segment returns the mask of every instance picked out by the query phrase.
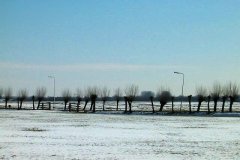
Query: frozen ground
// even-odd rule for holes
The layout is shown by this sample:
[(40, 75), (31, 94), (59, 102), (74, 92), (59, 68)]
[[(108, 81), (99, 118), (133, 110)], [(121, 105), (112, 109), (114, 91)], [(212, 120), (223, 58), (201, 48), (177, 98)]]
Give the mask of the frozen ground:
[(240, 122), (238, 117), (206, 117), (180, 116), (124, 115), (102, 114), (80, 114), (63, 112), (59, 111), (25, 110), (18, 111), (14, 110), (6, 110), (2, 109), (0, 112), (0, 159), (60, 159), (240, 159)]

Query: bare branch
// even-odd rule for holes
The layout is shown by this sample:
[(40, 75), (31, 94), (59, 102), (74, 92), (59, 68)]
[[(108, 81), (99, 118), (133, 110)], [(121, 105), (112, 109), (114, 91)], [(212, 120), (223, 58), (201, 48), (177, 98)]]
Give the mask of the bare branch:
[(45, 87), (39, 87), (38, 89), (37, 87), (36, 94), (37, 99), (41, 101), (46, 95), (47, 91)]
[(116, 88), (114, 92), (115, 92), (114, 96), (116, 100), (120, 100), (121, 95), (122, 97), (122, 92), (120, 88)]
[(27, 98), (28, 94), (26, 89), (22, 89), (18, 91), (18, 97), (20, 101), (23, 101)]
[(136, 97), (139, 91), (139, 87), (136, 85), (132, 84), (128, 86), (125, 88), (125, 95), (130, 98), (133, 99)]
[(4, 95), (5, 101), (8, 101), (12, 96), (12, 89), (10, 88), (8, 88), (4, 90)]
[(65, 89), (64, 91), (63, 89), (62, 96), (64, 100), (64, 102), (68, 102), (71, 98), (71, 93), (69, 89)]
[(215, 102), (216, 101), (220, 98), (221, 94), (222, 96), (222, 91), (223, 91), (221, 86), (220, 83), (216, 82), (213, 84), (213, 87), (210, 94), (211, 94), (211, 96)]
[(100, 90), (100, 95), (103, 101), (104, 99), (106, 101), (107, 97), (109, 97), (110, 95), (110, 91), (106, 86), (104, 87)]

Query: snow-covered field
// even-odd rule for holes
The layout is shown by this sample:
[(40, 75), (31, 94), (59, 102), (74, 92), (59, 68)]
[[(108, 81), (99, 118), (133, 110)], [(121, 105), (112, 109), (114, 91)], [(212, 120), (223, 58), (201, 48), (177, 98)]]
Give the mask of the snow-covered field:
[(39, 110), (23, 110), (19, 111), (15, 110), (8, 110), (0, 109), (0, 159), (17, 159), (21, 160), (26, 159), (240, 159), (240, 121), (239, 117), (218, 117), (184, 116), (136, 115), (96, 114), (72, 113), (64, 112), (56, 110), (55, 111)]

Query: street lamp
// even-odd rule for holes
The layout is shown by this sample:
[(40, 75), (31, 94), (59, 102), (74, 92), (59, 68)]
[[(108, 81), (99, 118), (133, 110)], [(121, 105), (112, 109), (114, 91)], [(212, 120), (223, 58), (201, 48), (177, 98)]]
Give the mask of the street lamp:
[(55, 77), (53, 76), (48, 76), (48, 78), (50, 78), (54, 80), (54, 100), (53, 107), (54, 109), (55, 99)]
[(181, 111), (183, 98), (183, 94), (184, 80), (184, 73), (178, 72), (174, 72), (174, 74), (179, 74), (183, 75), (183, 79), (182, 88), (182, 95), (181, 100), (180, 113)]

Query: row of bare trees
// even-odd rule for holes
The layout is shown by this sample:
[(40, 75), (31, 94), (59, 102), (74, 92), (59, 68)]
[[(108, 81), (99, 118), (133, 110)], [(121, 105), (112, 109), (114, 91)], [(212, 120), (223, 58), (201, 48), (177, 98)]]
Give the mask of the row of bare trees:
[[(229, 83), (222, 86), (220, 83), (216, 82), (215, 82), (211, 90), (207, 91), (207, 88), (206, 88), (202, 86), (196, 88), (196, 92), (198, 103), (197, 110), (199, 113), (201, 105), (203, 101), (207, 101), (208, 105), (208, 113), (210, 113), (210, 106), (209, 104), (212, 99), (214, 103), (214, 112), (218, 111), (217, 110), (217, 107), (218, 101), (222, 100), (222, 107), (221, 111), (224, 112), (225, 103), (228, 98), (230, 102), (229, 111), (230, 112), (232, 112), (232, 108), (233, 104), (237, 99), (239, 94), (239, 88), (237, 84), (235, 83), (229, 82)], [(190, 101), (191, 103), (190, 97), (192, 96), (189, 96), (189, 106), (191, 106)], [(191, 108), (190, 111), (191, 113)]]
[[(220, 100), (222, 101), (222, 112), (224, 112), (225, 103), (228, 99), (230, 103), (229, 112), (232, 112), (232, 107), (233, 103), (238, 99), (239, 89), (236, 83), (231, 82), (222, 86), (219, 82), (215, 82), (212, 88), (208, 91), (205, 87), (201, 86), (196, 88), (196, 95), (198, 103), (197, 108), (197, 112), (199, 112), (201, 107), (202, 102), (206, 101), (208, 105), (208, 113), (210, 113), (210, 108), (209, 104), (211, 100), (214, 102), (214, 106), (213, 111), (216, 112), (217, 110), (217, 105)], [(62, 95), (64, 103), (64, 110), (67, 110), (67, 105), (71, 101), (72, 97), (75, 97), (77, 101), (76, 106), (76, 111), (79, 112), (81, 108), (86, 112), (86, 106), (90, 101), (90, 111), (95, 112), (96, 110), (96, 102), (97, 98), (102, 100), (102, 110), (104, 111), (106, 102), (110, 96), (110, 90), (106, 86), (102, 88), (99, 88), (95, 86), (93, 87), (87, 87), (84, 91), (78, 88), (73, 96), (69, 89), (63, 90)], [(119, 108), (119, 103), (122, 98), (125, 103), (125, 107), (124, 112), (132, 113), (132, 104), (139, 92), (139, 87), (133, 84), (128, 86), (123, 90), (117, 87), (114, 91), (114, 97), (116, 101), (116, 110), (120, 109)], [(169, 102), (172, 101), (172, 112), (174, 112), (174, 98), (168, 88), (161, 87), (156, 93), (149, 91), (149, 99), (151, 103), (153, 113), (155, 112), (154, 105), (154, 100), (159, 101), (160, 105), (159, 112), (163, 111), (163, 107)], [(38, 101), (37, 105), (37, 109), (39, 109), (41, 103), (46, 95), (46, 87), (40, 87), (36, 89), (35, 96), (32, 96), (33, 108), (35, 111), (35, 101)], [(18, 109), (22, 109), (22, 105), (28, 96), (28, 93), (26, 89), (22, 89), (17, 92)], [(8, 88), (4, 90), (0, 88), (0, 99), (3, 95), (5, 102), (5, 108), (7, 108), (8, 101), (12, 98), (12, 89)], [(191, 106), (192, 99), (192, 95), (188, 95), (189, 107), (189, 112), (192, 112), (192, 104)], [(81, 101), (85, 102), (83, 107), (81, 107)], [(71, 111), (71, 105), (68, 105), (68, 110)]]
[[(40, 87), (36, 89), (36, 97), (34, 96), (32, 96), (33, 106), (34, 111), (35, 109), (35, 100), (39, 101), (38, 102), (37, 109), (39, 109), (40, 103), (44, 100), (44, 96), (45, 97), (47, 92), (45, 91), (47, 91), (45, 87)], [(8, 104), (9, 100), (13, 97), (13, 92), (11, 88), (8, 88), (4, 90), (0, 88), (0, 98), (2, 98), (3, 96), (5, 103), (5, 108), (9, 107), (8, 106)], [(28, 93), (26, 89), (20, 89), (17, 94), (17, 96), (18, 110), (22, 109), (22, 105), (25, 100), (27, 99), (28, 95)]]

